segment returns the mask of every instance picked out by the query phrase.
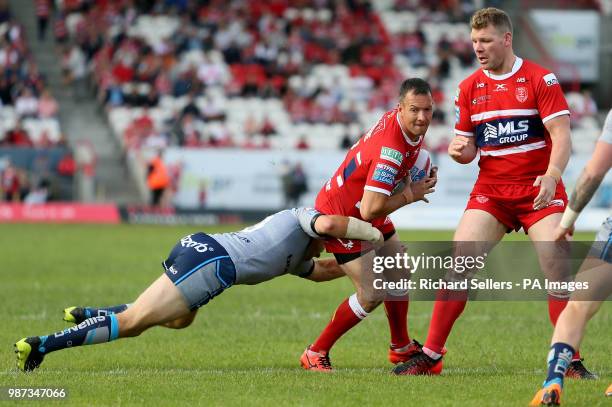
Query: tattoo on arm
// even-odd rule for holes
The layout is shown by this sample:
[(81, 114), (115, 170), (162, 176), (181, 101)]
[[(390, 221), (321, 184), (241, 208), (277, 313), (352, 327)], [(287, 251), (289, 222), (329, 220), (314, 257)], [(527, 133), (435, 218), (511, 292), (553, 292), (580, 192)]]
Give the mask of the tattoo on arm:
[(574, 211), (580, 212), (586, 206), (593, 196), (603, 179), (603, 176), (589, 176), (583, 171), (578, 180), (570, 198), (569, 205)]

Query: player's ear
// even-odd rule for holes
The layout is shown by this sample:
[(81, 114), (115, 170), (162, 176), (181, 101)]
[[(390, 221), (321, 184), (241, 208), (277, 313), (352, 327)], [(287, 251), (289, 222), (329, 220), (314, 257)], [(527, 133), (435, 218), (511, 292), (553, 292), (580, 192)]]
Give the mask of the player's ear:
[(512, 33), (510, 32), (506, 32), (504, 35), (504, 45), (509, 46), (513, 45), (512, 44)]

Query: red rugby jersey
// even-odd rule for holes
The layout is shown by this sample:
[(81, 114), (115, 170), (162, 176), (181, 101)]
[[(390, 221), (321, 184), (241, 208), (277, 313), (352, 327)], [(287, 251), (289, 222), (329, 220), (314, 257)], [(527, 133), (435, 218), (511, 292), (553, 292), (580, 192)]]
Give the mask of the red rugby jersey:
[[(397, 108), (385, 113), (382, 117), (349, 151), (343, 162), (331, 178), (323, 187), (316, 198), (315, 208), (323, 213), (351, 216), (361, 219), (359, 207), (364, 190), (368, 190), (390, 195), (397, 183), (406, 176), (416, 160), (424, 137), (414, 142), (400, 128)], [(371, 222), (375, 224), (378, 220)]]
[(550, 136), (544, 125), (549, 120), (562, 115), (569, 115), (569, 108), (555, 74), (534, 63), (517, 57), (511, 72), (503, 75), (495, 75), (485, 70), (480, 69), (460, 83), (455, 100), (455, 135), (476, 137), (476, 144), (480, 151), (478, 183), (489, 184), (532, 184), (537, 176), (545, 173), (548, 167), (552, 145)]

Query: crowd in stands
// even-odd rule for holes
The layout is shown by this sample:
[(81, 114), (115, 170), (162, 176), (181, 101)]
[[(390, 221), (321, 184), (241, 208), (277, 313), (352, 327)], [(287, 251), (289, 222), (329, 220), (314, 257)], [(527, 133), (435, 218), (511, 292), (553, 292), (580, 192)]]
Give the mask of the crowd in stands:
[[(444, 151), (452, 134), (452, 95), (458, 81), (474, 69), (474, 59), (467, 22), (478, 4), (473, 0), (440, 1), (412, 0), (359, 1), (303, 0), (275, 0), (263, 2), (236, 0), (188, 1), (184, 0), (136, 1), (64, 0), (55, 14), (54, 35), (62, 50), (62, 66), (66, 83), (75, 85), (75, 97), (88, 96), (88, 80), (106, 111), (112, 126), (127, 150), (144, 148), (157, 149), (172, 145), (194, 148), (230, 147), (255, 148), (347, 148), (384, 112), (396, 105), (398, 83), (407, 76), (423, 76), (432, 84), (436, 106), (428, 148), (433, 151)], [(40, 38), (44, 38), (50, 12), (43, 6), (44, 0), (37, 0)], [(26, 92), (18, 110), (26, 116), (34, 114), (32, 95)], [(41, 105), (43, 91), (33, 94)], [(486, 5), (500, 5), (495, 1), (486, 1)]]
[[(469, 37), (431, 38), (419, 23), (407, 30), (388, 30), (384, 14), (411, 13), (421, 21), (431, 24), (460, 22), (467, 35), (466, 23), (475, 7), (472, 0), (431, 2), (418, 0), (399, 0), (386, 2), (313, 0), (277, 0), (261, 2), (211, 0), (203, 2), (175, 0), (149, 2), (117, 1), (110, 2), (75, 0), (59, 15), (61, 40), (64, 45), (64, 66), (67, 77), (80, 78), (88, 70), (99, 100), (107, 109), (111, 123), (120, 135), (127, 148), (154, 147), (179, 144), (188, 147), (240, 147), (249, 148), (331, 146), (344, 148), (372, 124), (372, 112), (379, 114), (397, 104), (398, 83), (409, 73), (428, 78), (434, 86), (435, 100), (441, 106), (449, 97), (443, 84), (449, 77), (452, 66), (472, 67), (473, 58)], [(435, 124), (449, 126), (447, 112), (441, 108), (435, 112)], [(257, 100), (245, 108), (231, 100), (245, 102)], [(378, 10), (379, 3), (385, 3), (386, 10)]]
[(65, 140), (60, 130), (58, 118), (58, 103), (49, 90), (46, 80), (39, 70), (28, 47), (24, 27), (14, 19), (9, 9), (8, 1), (0, 0), (0, 201), (34, 203), (41, 203), (54, 199), (69, 199), (72, 195), (72, 180), (75, 170), (75, 163), (68, 149), (54, 147), (65, 147)]
[(6, 1), (1, 1), (0, 6), (0, 146), (11, 146), (44, 148), (62, 144), (65, 142), (60, 131), (57, 118), (58, 110), (58, 103), (48, 89), (45, 79), (39, 70), (28, 48), (23, 26), (16, 22), (12, 17)]

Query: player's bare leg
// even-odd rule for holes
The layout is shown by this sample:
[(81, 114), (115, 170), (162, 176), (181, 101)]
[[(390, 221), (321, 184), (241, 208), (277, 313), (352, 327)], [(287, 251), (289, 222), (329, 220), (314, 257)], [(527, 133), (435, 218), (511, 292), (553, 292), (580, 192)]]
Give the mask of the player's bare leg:
[(596, 258), (587, 257), (576, 277), (575, 281), (583, 286), (587, 283), (589, 289), (584, 289), (576, 290), (572, 295), (566, 307), (560, 315), (552, 337), (551, 343), (560, 342), (566, 343), (577, 349), (581, 343), (584, 334), (584, 330), (587, 323), (597, 312), (603, 303), (612, 293), (612, 264)]
[[(571, 264), (569, 261), (569, 244), (565, 242), (552, 243), (554, 240), (553, 232), (561, 219), (563, 213), (553, 213), (540, 220), (530, 227), (527, 234), (534, 243), (538, 256), (542, 272), (547, 279), (554, 281), (572, 281)], [(570, 293), (567, 291), (550, 291), (548, 295), (549, 316), (552, 324), (556, 326), (558, 318), (568, 303)], [(573, 358), (565, 377), (580, 379), (595, 379), (597, 376), (587, 370), (582, 362), (580, 353), (578, 348), (574, 348)]]
[(160, 277), (140, 295), (133, 305), (123, 313), (92, 317), (75, 326), (53, 334), (42, 336), (35, 336), (22, 339), (15, 344), (19, 368), (25, 371), (32, 370), (39, 366), (46, 354), (54, 351), (77, 346), (109, 342), (119, 338), (137, 336), (145, 330), (153, 326), (170, 322), (186, 324), (194, 315), (189, 309), (182, 295), (165, 274)]
[[(389, 361), (394, 364), (402, 363), (410, 359), (412, 356), (420, 351), (420, 344), (409, 337), (407, 319), (409, 304), (408, 291), (404, 290), (395, 291), (387, 290), (384, 302), (384, 307), (390, 330), (391, 339), (388, 354)], [(396, 232), (386, 241), (383, 247), (377, 250), (377, 256), (395, 258), (398, 254), (402, 256), (406, 253), (406, 247), (399, 239)], [(386, 281), (391, 281), (398, 282), (404, 279), (409, 279), (411, 276), (410, 270), (405, 268), (396, 267), (391, 269), (384, 268), (383, 274)]]
[(333, 345), (341, 336), (360, 322), (372, 311), (383, 302), (385, 294), (382, 290), (375, 290), (373, 282), (376, 277), (372, 271), (375, 254), (374, 250), (339, 266), (351, 280), (357, 292), (341, 303), (334, 313), (331, 320), (313, 344), (307, 348), (301, 356), (300, 363), (306, 370), (331, 371), (331, 363), (329, 357), (329, 353)]
[(563, 389), (563, 382), (573, 362), (571, 362), (574, 351), (580, 346), (587, 323), (599, 309), (607, 297), (612, 296), (612, 264), (594, 257), (587, 257), (581, 267), (575, 281), (588, 284), (588, 289), (575, 290), (567, 305), (558, 318), (552, 338), (550, 351), (547, 359), (548, 367), (548, 374), (543, 386), (536, 394), (529, 406), (538, 406), (546, 403), (551, 399), (555, 399), (559, 404)]
[[(406, 375), (439, 374), (442, 369), (442, 357), (445, 352), (444, 346), (454, 324), (463, 311), (467, 302), (467, 291), (461, 291), (441, 289), (437, 294), (432, 313), (428, 335), (422, 351), (407, 362), (399, 365), (394, 370), (394, 374)], [(469, 209), (464, 212), (453, 239), (455, 243), (454, 255), (463, 255), (478, 256), (492, 249), (502, 238), (508, 229), (490, 213), (476, 209)]]

